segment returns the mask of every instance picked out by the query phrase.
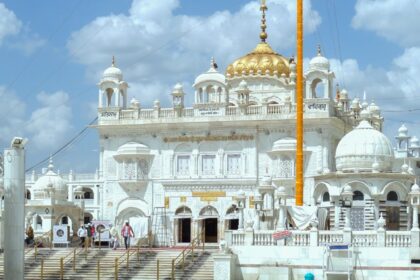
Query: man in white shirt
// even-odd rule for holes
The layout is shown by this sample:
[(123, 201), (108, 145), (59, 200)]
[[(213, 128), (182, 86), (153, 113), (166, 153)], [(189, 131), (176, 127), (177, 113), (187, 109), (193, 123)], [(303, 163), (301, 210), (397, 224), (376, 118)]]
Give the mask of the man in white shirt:
[(83, 246), (85, 242), (85, 239), (87, 234), (86, 230), (82, 224), (79, 229), (77, 233), (80, 239), (80, 245)]

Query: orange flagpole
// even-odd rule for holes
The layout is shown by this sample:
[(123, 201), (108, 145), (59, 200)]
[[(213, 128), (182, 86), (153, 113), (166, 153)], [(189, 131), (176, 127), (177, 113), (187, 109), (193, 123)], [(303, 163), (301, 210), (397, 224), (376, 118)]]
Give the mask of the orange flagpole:
[(297, 140), (296, 147), (296, 175), (295, 198), (295, 202), (296, 206), (303, 206), (303, 0), (297, 0), (297, 63), (296, 67), (297, 71), (296, 94), (296, 103), (297, 107), (296, 120), (296, 136)]

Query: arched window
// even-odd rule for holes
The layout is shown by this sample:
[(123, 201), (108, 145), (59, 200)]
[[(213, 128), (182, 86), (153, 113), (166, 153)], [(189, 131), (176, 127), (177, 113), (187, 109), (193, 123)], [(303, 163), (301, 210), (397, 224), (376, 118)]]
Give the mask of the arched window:
[(66, 216), (62, 217), (61, 222), (61, 224), (64, 224), (62, 225), (67, 224), (68, 224), (68, 218), (69, 217)]
[(390, 191), (387, 195), (387, 201), (398, 201), (398, 196), (396, 192), (394, 191)]
[(356, 201), (363, 201), (364, 199), (364, 194), (362, 192), (358, 191), (354, 191), (353, 196), (353, 200)]
[(273, 198), (271, 194), (267, 193), (264, 195), (263, 202), (263, 208), (264, 210), (268, 209), (272, 209), (273, 202)]
[(94, 199), (94, 193), (92, 189), (88, 188), (83, 188), (84, 194), (84, 199)]
[(329, 192), (325, 192), (323, 195), (322, 200), (324, 202), (329, 202), (330, 201), (330, 197)]
[(84, 223), (86, 224), (90, 223), (93, 219), (93, 215), (91, 213), (87, 212), (85, 212), (84, 215)]
[(324, 90), (325, 86), (321, 79), (317, 78), (313, 80), (311, 85), (312, 97), (313, 98), (323, 97), (324, 95)]

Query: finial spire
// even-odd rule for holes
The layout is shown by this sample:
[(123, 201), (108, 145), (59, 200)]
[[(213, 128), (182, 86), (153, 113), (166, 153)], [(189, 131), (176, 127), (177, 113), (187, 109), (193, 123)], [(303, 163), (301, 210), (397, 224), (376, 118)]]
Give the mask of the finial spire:
[(112, 67), (115, 67), (115, 57), (113, 54), (112, 59)]
[(210, 67), (213, 69), (217, 70), (218, 68), (218, 66), (216, 62), (215, 61), (214, 57), (212, 57), (211, 60)]
[(49, 160), (48, 171), (53, 171), (54, 167), (52, 157), (52, 155), (50, 155)]
[(317, 55), (320, 56), (322, 55), (321, 49), (321, 45), (319, 43), (317, 46)]
[(265, 12), (267, 9), (266, 2), (265, 0), (261, 0), (261, 2), (260, 11), (262, 12), (261, 25), (261, 30), (260, 37), (262, 42), (265, 43), (268, 36), (266, 32), (266, 26), (267, 28), (266, 21)]

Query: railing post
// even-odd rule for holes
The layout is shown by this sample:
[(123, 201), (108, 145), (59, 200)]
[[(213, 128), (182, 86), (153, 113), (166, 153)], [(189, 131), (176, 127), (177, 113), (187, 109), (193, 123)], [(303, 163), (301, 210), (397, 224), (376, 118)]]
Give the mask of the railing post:
[(101, 232), (99, 232), (99, 236), (98, 245), (100, 251), (101, 248)]
[(100, 262), (98, 259), (97, 264), (97, 280), (100, 280)]
[(115, 258), (114, 273), (115, 277), (113, 278), (116, 280), (118, 280), (118, 258)]
[(44, 279), (43, 275), (44, 267), (44, 260), (42, 257), (41, 262), (41, 273), (40, 271), (41, 276), (40, 274), (40, 279), (43, 280)]
[(138, 246), (137, 249), (137, 262), (140, 262), (140, 246)]
[(50, 250), (52, 250), (53, 241), (52, 243), (53, 239), (53, 233), (51, 229), (50, 236), (50, 241), (49, 239), (50, 243)]
[(156, 279), (159, 280), (159, 260), (157, 260), (157, 275)]
[(35, 262), (37, 260), (37, 256), (38, 250), (37, 249), (37, 245), (36, 242), (34, 246), (35, 254)]
[(63, 280), (64, 278), (64, 259), (62, 256), (60, 259), (60, 279)]
[(74, 249), (73, 254), (73, 271), (77, 270), (76, 269), (76, 249)]
[(85, 259), (87, 259), (88, 249), (89, 241), (89, 237), (85, 237)]
[(185, 261), (185, 250), (183, 250), (182, 253), (182, 266), (183, 272), (185, 269), (185, 263), (184, 265)]
[(420, 231), (418, 227), (413, 227), (410, 232), (411, 236), (411, 245), (409, 246), (417, 248), (420, 247)]
[(175, 280), (175, 261), (176, 260), (172, 259), (171, 275), (171, 279), (174, 280)]
[(192, 259), (192, 264), (194, 261), (194, 245), (193, 243), (191, 247), (192, 253), (191, 251)]
[(384, 228), (378, 228), (377, 231), (377, 246), (380, 247), (385, 247), (386, 243), (386, 232)]
[(127, 253), (126, 267), (128, 270), (129, 266), (129, 259), (130, 253), (129, 255), (130, 251), (128, 248)]
[(319, 232), (317, 228), (316, 227), (312, 227), (310, 231), (310, 246), (313, 247), (317, 247), (319, 243), (318, 236), (319, 238)]

